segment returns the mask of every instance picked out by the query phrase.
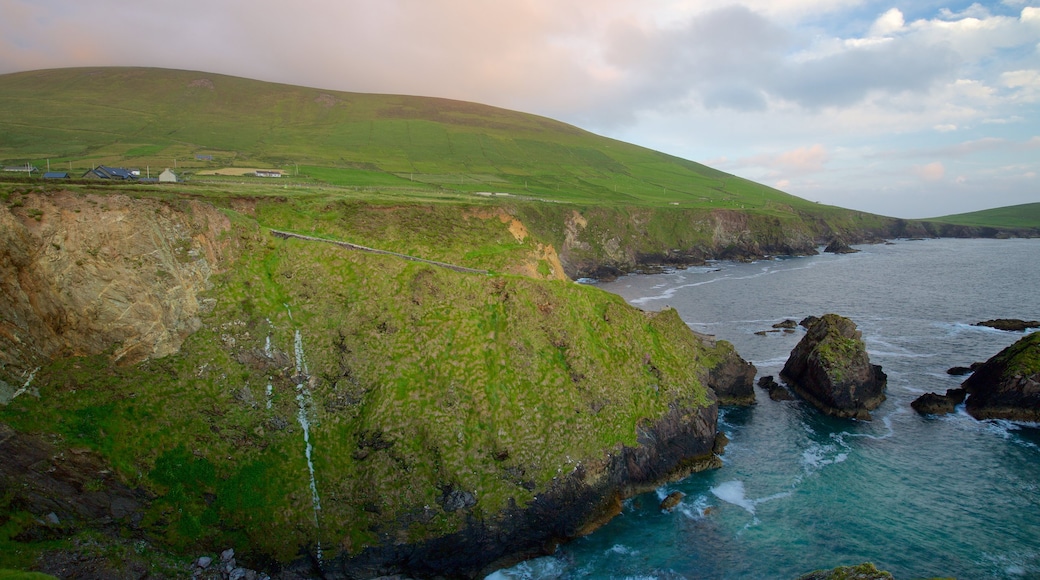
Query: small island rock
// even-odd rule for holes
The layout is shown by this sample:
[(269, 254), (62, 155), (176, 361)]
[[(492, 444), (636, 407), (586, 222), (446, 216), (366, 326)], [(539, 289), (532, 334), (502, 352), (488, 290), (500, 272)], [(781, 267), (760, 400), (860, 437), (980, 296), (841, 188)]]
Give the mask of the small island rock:
[(963, 389), (949, 389), (944, 396), (936, 393), (927, 393), (919, 397), (911, 403), (912, 408), (919, 413), (923, 414), (940, 415), (951, 413), (954, 411), (956, 406), (964, 401), (966, 393)]
[(973, 326), (984, 326), (1000, 330), (1021, 332), (1031, 328), (1036, 328), (1040, 327), (1040, 321), (1026, 321), (1018, 319), (993, 319), (977, 323)]
[(878, 407), (885, 399), (887, 377), (879, 365), (871, 365), (860, 332), (851, 320), (836, 314), (826, 314), (810, 326), (806, 334), (793, 350), (780, 374), (781, 378), (794, 389), (796, 393), (825, 413), (833, 416), (869, 420), (869, 411)]
[(973, 374), (961, 384), (969, 395), (966, 404), (967, 412), (977, 419), (1004, 419), (1035, 422), (1040, 421), (1040, 332), (1034, 332), (1009, 346), (977, 368)]
[(839, 237), (834, 239), (825, 247), (824, 252), (829, 253), (840, 254), (855, 253), (859, 251), (859, 250), (853, 248), (842, 238)]
[(785, 401), (794, 399), (793, 395), (785, 388), (776, 382), (773, 376), (770, 375), (761, 377), (757, 383), (759, 387), (765, 389), (768, 393), (771, 400), (776, 401)]

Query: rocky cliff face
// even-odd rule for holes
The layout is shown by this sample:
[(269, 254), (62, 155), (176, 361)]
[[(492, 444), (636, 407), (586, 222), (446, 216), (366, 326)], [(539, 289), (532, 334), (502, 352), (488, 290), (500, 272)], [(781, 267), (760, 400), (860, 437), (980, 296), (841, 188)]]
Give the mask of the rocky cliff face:
[(221, 262), (225, 249), (221, 236), (229, 227), (228, 219), (210, 205), (178, 201), (178, 206), (120, 195), (57, 193), (12, 194), (0, 213), (0, 359), (5, 381), (18, 382), (46, 359), (61, 355), (81, 355), (109, 352), (114, 362), (131, 363), (175, 352), (185, 337), (199, 326), (198, 314), (207, 307), (198, 297)]

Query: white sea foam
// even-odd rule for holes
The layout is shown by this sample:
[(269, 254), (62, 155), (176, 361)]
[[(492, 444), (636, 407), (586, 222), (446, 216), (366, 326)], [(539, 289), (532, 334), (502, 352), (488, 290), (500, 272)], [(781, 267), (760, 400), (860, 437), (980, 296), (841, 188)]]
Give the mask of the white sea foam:
[(485, 580), (553, 580), (563, 577), (566, 571), (565, 562), (554, 556), (547, 556), (523, 562), (511, 568), (499, 570), (485, 577)]
[(744, 509), (754, 516), (755, 512), (755, 502), (745, 497), (744, 481), (736, 480), (720, 483), (718, 486), (711, 487), (710, 490), (716, 497), (728, 503), (735, 505)]

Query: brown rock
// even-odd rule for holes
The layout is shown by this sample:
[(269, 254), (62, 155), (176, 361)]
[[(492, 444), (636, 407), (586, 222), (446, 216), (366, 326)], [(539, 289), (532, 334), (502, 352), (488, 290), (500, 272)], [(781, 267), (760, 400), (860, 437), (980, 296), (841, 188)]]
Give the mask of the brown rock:
[(660, 504), (660, 509), (666, 511), (670, 511), (680, 503), (686, 494), (676, 491), (669, 494)]

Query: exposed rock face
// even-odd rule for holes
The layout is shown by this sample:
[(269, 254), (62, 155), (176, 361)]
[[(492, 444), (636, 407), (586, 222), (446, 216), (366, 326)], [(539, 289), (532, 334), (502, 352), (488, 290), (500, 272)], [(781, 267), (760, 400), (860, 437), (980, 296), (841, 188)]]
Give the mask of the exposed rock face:
[(25, 195), (0, 211), (0, 365), (10, 377), (24, 374), (51, 356), (97, 354), (112, 349), (113, 361), (131, 363), (176, 352), (185, 337), (199, 327), (198, 313), (206, 307), (197, 295), (207, 287), (223, 253), (220, 236), (229, 226), (229, 220), (212, 206), (190, 202), (176, 209), (158, 201), (135, 199), (122, 195), (86, 195), (61, 192)]
[(835, 314), (826, 314), (810, 326), (806, 334), (792, 352), (780, 376), (801, 396), (825, 413), (833, 416), (870, 419), (869, 411), (874, 409), (884, 401), (887, 378), (879, 366), (870, 364), (861, 335), (853, 321)]
[(15, 505), (42, 518), (51, 515), (44, 527), (71, 529), (86, 523), (94, 524), (119, 523), (129, 529), (135, 528), (148, 501), (147, 497), (141, 492), (130, 489), (118, 481), (108, 465), (94, 453), (86, 450), (60, 450), (42, 438), (17, 432), (1, 422), (0, 425), (0, 497), (10, 494)]
[(941, 395), (934, 393), (927, 393), (914, 400), (911, 404), (912, 408), (919, 413), (924, 414), (942, 415), (950, 413), (954, 411), (956, 406), (964, 401), (966, 393), (963, 389), (948, 389), (945, 395)]
[(710, 369), (705, 381), (707, 385), (715, 391), (720, 405), (751, 405), (755, 403), (754, 380), (757, 370), (753, 364), (740, 357), (732, 346), (727, 341), (718, 344), (725, 346), (724, 357), (721, 363)]
[(324, 562), (321, 573), (325, 578), (362, 578), (399, 574), (415, 577), (481, 578), (495, 570), (527, 558), (552, 553), (559, 543), (590, 533), (620, 512), (622, 499), (653, 489), (665, 481), (682, 477), (693, 472), (722, 465), (714, 449), (721, 448), (716, 439), (717, 404), (697, 409), (674, 409), (660, 421), (640, 429), (637, 448), (624, 447), (600, 465), (582, 465), (569, 475), (563, 476), (549, 489), (524, 508), (515, 507), (491, 519), (471, 519), (464, 530), (419, 544), (386, 543), (376, 548), (370, 548), (353, 558), (342, 557)]
[(1018, 319), (993, 319), (976, 323), (975, 326), (983, 326), (1008, 331), (1016, 331), (1020, 332), (1032, 328), (1036, 328), (1040, 327), (1040, 321), (1026, 321)]
[(969, 394), (966, 405), (967, 411), (978, 420), (997, 418), (1035, 422), (1040, 420), (1040, 332), (1034, 332), (1005, 349), (978, 367), (974, 374), (961, 384)]

